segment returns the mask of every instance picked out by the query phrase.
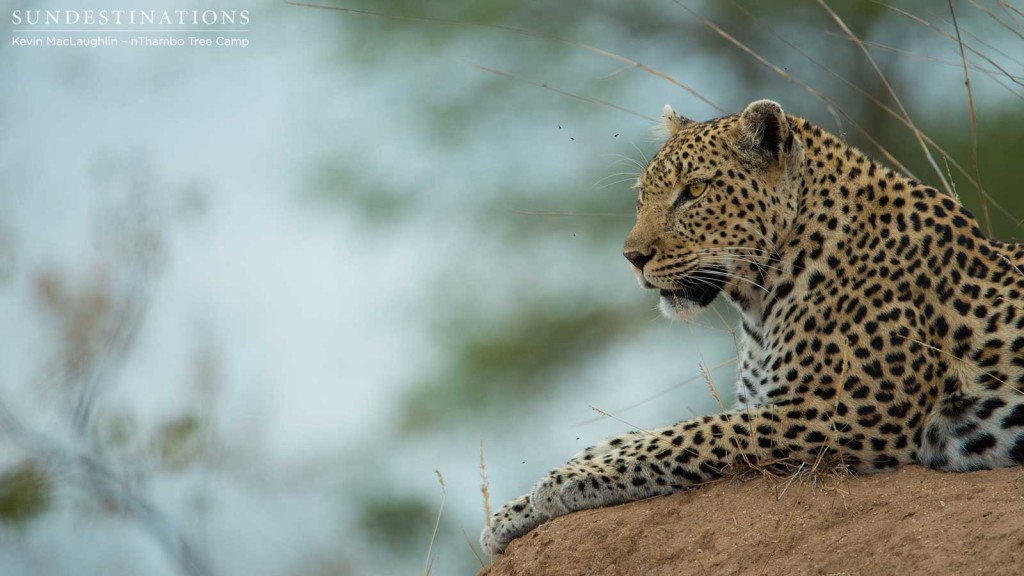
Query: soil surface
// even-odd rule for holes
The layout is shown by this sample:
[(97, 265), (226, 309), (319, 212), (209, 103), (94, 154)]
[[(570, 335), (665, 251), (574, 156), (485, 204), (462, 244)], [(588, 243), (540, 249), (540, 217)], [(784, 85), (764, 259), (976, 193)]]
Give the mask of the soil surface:
[(480, 576), (563, 575), (826, 575), (839, 576), (984, 574), (1018, 576), (1024, 574), (1024, 467), (965, 473), (943, 473), (910, 466), (892, 473), (847, 478), (829, 477), (787, 484), (762, 479), (724, 481), (688, 492), (603, 509), (583, 511), (555, 519), (512, 543)]

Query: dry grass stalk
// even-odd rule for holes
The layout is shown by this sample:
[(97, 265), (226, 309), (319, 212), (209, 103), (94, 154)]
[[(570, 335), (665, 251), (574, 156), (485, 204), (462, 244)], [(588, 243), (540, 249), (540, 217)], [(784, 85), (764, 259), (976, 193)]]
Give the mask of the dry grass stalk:
[(438, 478), (442, 493), (442, 497), (438, 512), (426, 555), (425, 567), (424, 572), (424, 576), (429, 575), (435, 558), (433, 555), (432, 550), (437, 534), (445, 506), (446, 496), (445, 483), (442, 475), (439, 470), (434, 470)]
[(953, 189), (953, 197), (958, 203), (962, 204), (958, 191), (956, 187), (956, 183), (952, 176), (949, 166), (948, 157), (944, 157), (945, 167), (946, 167), (947, 175), (950, 179), (950, 183)]
[(713, 383), (712, 377), (705, 364), (703, 362), (698, 366), (712, 395), (716, 401), (720, 409), (723, 413), (727, 412), (726, 408)]
[(1024, 40), (1024, 35), (1002, 19), (996, 14), (989, 9), (979, 3), (975, 0), (968, 0), (971, 5), (985, 13), (991, 18), (1011, 33), (1015, 35), (1022, 40)]
[[(863, 40), (864, 44), (869, 47), (878, 49), (921, 61), (930, 62), (950, 67), (962, 68), (961, 62), (919, 53), (879, 42)], [(1001, 72), (993, 68), (992, 69), (969, 63), (967, 68), (984, 74), (1019, 99), (1024, 99), (1024, 95), (1004, 82), (1002, 77), (1007, 76), (1012, 80), (1021, 80), (1021, 76)], [(832, 37), (848, 40), (845, 36), (830, 31), (825, 34)], [(982, 40), (978, 42), (996, 52), (1001, 52), (996, 48), (986, 44)], [(963, 33), (976, 39), (978, 38), (969, 32), (965, 31)], [(1004, 57), (1013, 58), (1009, 56), (1003, 53)], [(968, 48), (965, 42), (964, 47)]]
[(481, 567), (482, 568), (486, 567), (486, 563), (484, 561), (480, 556), (477, 551), (478, 545), (474, 543), (466, 531), (464, 526), (460, 526), (460, 530), (468, 547), (478, 561)]
[(509, 72), (487, 66), (467, 60), (463, 60), (464, 63), (474, 68), (499, 76), (555, 92), (555, 93), (585, 102), (614, 109), (653, 122), (657, 122), (657, 119), (607, 101), (577, 94), (557, 88), (545, 82), (534, 82), (520, 78)]
[(981, 181), (978, 159), (977, 142), (977, 123), (973, 95), (964, 47), (956, 14), (951, 0), (947, 0), (948, 5), (954, 26), (962, 62), (969, 107), (971, 142), (973, 166), (977, 183), (976, 187), (978, 191), (987, 233), (991, 238), (993, 234), (986, 197)]
[(842, 18), (830, 8), (824, 0), (816, 0), (851, 40), (856, 43), (888, 92), (904, 117), (910, 125), (912, 131), (927, 159), (942, 183), (948, 194), (953, 195), (950, 187), (922, 137), (922, 133), (912, 121), (909, 114), (885, 75), (875, 61), (870, 52), (857, 35), (853, 33)]
[(592, 405), (590, 408), (603, 416), (611, 418), (627, 426), (640, 432), (655, 438), (661, 438), (653, 432), (630, 423), (602, 409)]
[[(484, 447), (483, 440), (481, 437), (479, 454), (480, 456), (479, 466), (481, 479), (481, 491), (483, 503), (483, 507), (485, 516), (485, 526), (489, 526), (492, 514), (492, 510), (490, 501), (489, 486), (489, 481), (486, 472), (484, 453)], [(493, 555), (489, 555), (489, 562), (495, 561)], [(475, 546), (474, 551), (475, 554)]]
[[(859, 85), (842, 76), (820, 61), (816, 59), (782, 36), (769, 26), (765, 26), (776, 38), (805, 58), (833, 76), (858, 93), (874, 105), (907, 128), (913, 131), (917, 128), (899, 113), (877, 98)], [(979, 183), (942, 147), (925, 133), (920, 132), (921, 137), (927, 145), (936, 150), (943, 158), (946, 165), (946, 173), (953, 191), (953, 195), (959, 201), (949, 168), (949, 162), (975, 186), (979, 188)], [(999, 210), (1002, 214), (1020, 225), (1012, 213), (992, 198), (988, 193), (981, 190), (986, 200)], [(749, 17), (756, 20), (755, 16), (734, 2), (734, 6)], [(999, 68), (1004, 74), (1013, 79), (1017, 78), (1004, 69)], [(849, 40), (849, 38), (829, 31), (828, 34)], [(786, 73), (782, 77), (801, 84)], [(910, 175), (904, 167), (895, 163), (900, 170)], [(873, 145), (880, 148), (879, 144), (872, 139), (867, 138)], [(1011, 93), (1020, 98), (1024, 97), (1010, 88)], [(892, 160), (884, 149), (881, 149), (887, 159)], [(835, 111), (830, 106), (830, 111), (839, 118)], [(955, 66), (960, 67), (960, 63), (949, 62)], [(967, 45), (962, 43), (962, 47), (971, 48)], [(864, 131), (857, 129), (865, 137)], [(872, 44), (861, 41), (866, 45)], [(910, 18), (917, 18), (910, 14)], [(774, 66), (773, 70), (779, 71)]]
[[(905, 10), (884, 3), (878, 0), (871, 0), (875, 3), (879, 5), (916, 22), (947, 38), (955, 41), (956, 37), (937, 27), (932, 23)], [(1024, 83), (1016, 76), (1012, 74), (988, 56), (970, 45), (965, 43), (963, 46), (974, 55), (980, 57), (1002, 73), (1012, 82), (1024, 87)]]
[[(697, 381), (703, 378), (703, 374), (699, 373), (691, 377), (685, 379), (667, 388), (661, 390), (647, 397), (613, 411), (613, 413), (620, 413), (635, 409), (657, 399), (686, 385)], [(724, 361), (712, 366), (708, 367), (708, 370), (713, 371), (723, 368), (738, 361), (738, 356)], [(598, 421), (604, 416), (598, 416), (578, 422), (573, 426), (584, 426)]]
[[(693, 334), (692, 328), (690, 332), (694, 340), (695, 347), (700, 358), (699, 369), (711, 393), (723, 414), (727, 412), (726, 408), (714, 385), (712, 377), (707, 367), (699, 342)], [(740, 456), (746, 468), (764, 473), (764, 470), (751, 462), (743, 448), (741, 447), (738, 439), (733, 438), (731, 443), (733, 447)]]
[(829, 111), (842, 116), (852, 125), (863, 138), (869, 142), (894, 166), (901, 172), (912, 178), (912, 173), (901, 163), (865, 129), (831, 99), (821, 92), (793, 76), (783, 69), (772, 63), (755, 51), (728, 33), (711, 21), (677, 0), (672, 0), (679, 6), (701, 21), (714, 32), (780, 76), (795, 84), (825, 104)]
[(481, 491), (483, 502), (483, 506), (485, 517), (485, 525), (489, 524), (492, 514), (489, 491), (489, 481), (486, 472), (484, 453), (484, 445), (482, 437), (480, 441), (479, 458), (479, 465), (481, 481)]

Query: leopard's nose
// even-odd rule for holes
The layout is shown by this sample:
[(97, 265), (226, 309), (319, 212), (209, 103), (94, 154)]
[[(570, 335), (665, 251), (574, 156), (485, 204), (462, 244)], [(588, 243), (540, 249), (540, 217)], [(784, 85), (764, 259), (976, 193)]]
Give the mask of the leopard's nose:
[(624, 257), (638, 269), (642, 271), (644, 266), (654, 257), (655, 252), (653, 250), (647, 254), (637, 251), (628, 251), (623, 253)]

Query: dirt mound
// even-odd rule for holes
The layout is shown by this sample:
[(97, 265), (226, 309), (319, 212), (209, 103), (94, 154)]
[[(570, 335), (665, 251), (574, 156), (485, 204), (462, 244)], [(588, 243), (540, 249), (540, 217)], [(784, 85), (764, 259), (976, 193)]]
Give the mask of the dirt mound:
[(893, 473), (781, 485), (762, 480), (726, 481), (693, 491), (604, 509), (584, 511), (558, 518), (511, 544), (505, 554), (479, 573), (483, 576), (560, 575), (830, 575), (837, 576), (986, 574), (1024, 575), (1024, 467), (956, 474), (936, 472), (911, 466)]

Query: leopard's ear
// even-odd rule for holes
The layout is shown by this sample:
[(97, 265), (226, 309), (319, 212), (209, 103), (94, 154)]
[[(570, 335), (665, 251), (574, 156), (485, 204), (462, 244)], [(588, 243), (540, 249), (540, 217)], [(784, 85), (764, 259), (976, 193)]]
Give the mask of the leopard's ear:
[(784, 112), (779, 104), (770, 100), (759, 100), (748, 105), (741, 115), (739, 123), (740, 137), (743, 144), (769, 157), (777, 160), (790, 147), (792, 139), (792, 133)]
[(674, 112), (670, 105), (666, 104), (663, 109), (662, 117), (663, 121), (663, 126), (662, 130), (666, 137), (671, 137), (678, 133), (687, 125), (694, 121), (679, 115)]

